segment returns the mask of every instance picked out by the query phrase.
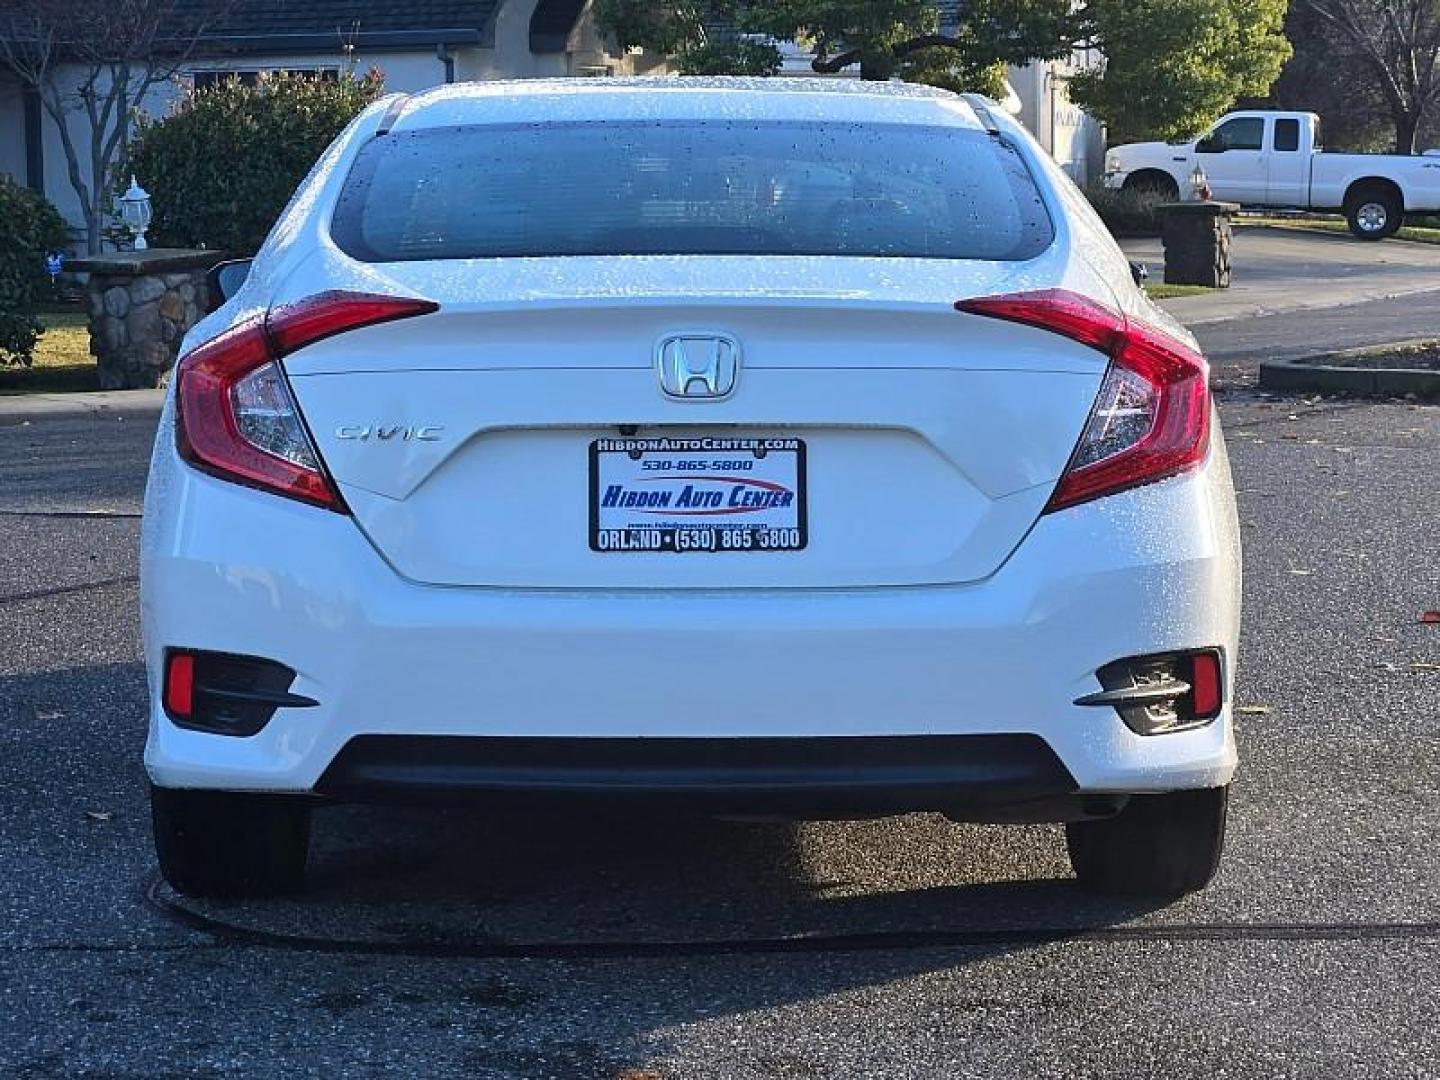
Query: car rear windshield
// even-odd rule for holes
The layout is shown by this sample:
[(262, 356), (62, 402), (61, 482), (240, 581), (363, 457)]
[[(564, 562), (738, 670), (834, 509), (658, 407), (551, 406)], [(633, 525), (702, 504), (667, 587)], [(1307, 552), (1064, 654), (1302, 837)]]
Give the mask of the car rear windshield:
[(1011, 260), (1031, 259), (1050, 246), (1054, 230), (1034, 181), (1020, 156), (1001, 139), (979, 130), (952, 127), (804, 122), (697, 121), (552, 123), (431, 128), (377, 136), (362, 149), (345, 184), (332, 221), (333, 239), (351, 256), (367, 262), (514, 257), (657, 255), (769, 255)]

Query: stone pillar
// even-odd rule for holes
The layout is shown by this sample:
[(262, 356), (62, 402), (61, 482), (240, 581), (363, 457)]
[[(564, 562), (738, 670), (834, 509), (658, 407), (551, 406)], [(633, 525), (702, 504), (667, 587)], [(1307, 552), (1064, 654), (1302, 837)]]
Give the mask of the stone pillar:
[(104, 389), (154, 388), (174, 364), (182, 336), (208, 312), (206, 272), (224, 257), (220, 252), (180, 249), (151, 249), (81, 258), (67, 263), (67, 269), (89, 274), (87, 289), (91, 349), (97, 359), (100, 386)]
[(1213, 201), (1167, 203), (1160, 206), (1165, 263), (1164, 280), (1165, 284), (1206, 286), (1212, 288), (1228, 288), (1231, 280), (1232, 217), (1240, 209), (1238, 204)]

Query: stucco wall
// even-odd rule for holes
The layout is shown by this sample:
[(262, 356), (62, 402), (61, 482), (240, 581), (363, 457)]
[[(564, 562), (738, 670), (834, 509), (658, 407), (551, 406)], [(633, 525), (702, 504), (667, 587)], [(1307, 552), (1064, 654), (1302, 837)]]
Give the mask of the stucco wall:
[(1077, 69), (1075, 64), (1057, 61), (1009, 68), (1007, 77), (1021, 103), (1020, 120), (1037, 140), (1076, 181), (1082, 184), (1094, 179), (1103, 168), (1103, 129), (1097, 121), (1069, 100), (1067, 77)]

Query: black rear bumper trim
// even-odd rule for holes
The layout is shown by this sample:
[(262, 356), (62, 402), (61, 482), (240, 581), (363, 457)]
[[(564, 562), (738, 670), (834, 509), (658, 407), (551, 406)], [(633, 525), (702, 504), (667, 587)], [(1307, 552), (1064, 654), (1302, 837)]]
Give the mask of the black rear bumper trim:
[(816, 810), (899, 812), (1005, 806), (1074, 796), (1077, 783), (1046, 742), (1033, 734), (987, 734), (983, 735), (852, 737), (616, 738), (368, 735), (348, 741), (316, 786), (319, 794), (352, 801), (451, 799), (488, 795), (656, 797), (689, 798), (737, 811)]

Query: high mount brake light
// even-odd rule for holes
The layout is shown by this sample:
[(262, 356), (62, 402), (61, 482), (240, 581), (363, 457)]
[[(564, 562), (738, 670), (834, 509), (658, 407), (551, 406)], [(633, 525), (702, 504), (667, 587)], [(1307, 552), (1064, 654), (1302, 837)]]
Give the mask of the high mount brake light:
[(305, 346), (345, 331), (432, 312), (439, 306), (431, 301), (335, 291), (322, 293), (241, 322), (188, 353), (177, 365), (177, 442), (182, 457), (200, 469), (218, 477), (343, 513), (346, 507), (324, 467), (297, 408), (279, 360)]
[(961, 312), (1018, 323), (1058, 334), (1106, 354), (1111, 361), (1078, 444), (1045, 510), (1050, 512), (1170, 477), (1200, 465), (1208, 451), (1210, 406), (1207, 363), (1198, 352), (1156, 328), (1127, 320), (1123, 315), (1084, 296), (1060, 288), (958, 301), (955, 306)]

